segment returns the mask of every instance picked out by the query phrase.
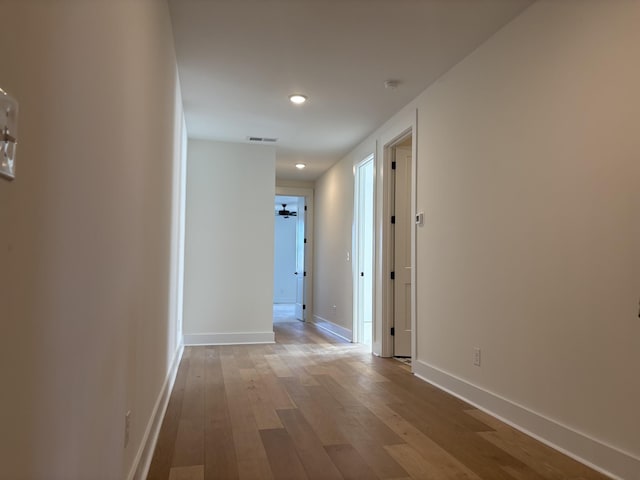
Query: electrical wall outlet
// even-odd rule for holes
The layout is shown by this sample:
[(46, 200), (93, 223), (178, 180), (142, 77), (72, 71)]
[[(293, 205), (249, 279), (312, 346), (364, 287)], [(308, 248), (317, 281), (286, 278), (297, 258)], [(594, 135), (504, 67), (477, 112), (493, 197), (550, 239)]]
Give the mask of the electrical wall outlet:
[(125, 419), (124, 440), (124, 449), (128, 446), (130, 438), (131, 415), (132, 414), (130, 410), (126, 412)]
[(481, 364), (481, 350), (479, 347), (475, 347), (474, 349), (473, 358), (473, 365), (479, 367)]

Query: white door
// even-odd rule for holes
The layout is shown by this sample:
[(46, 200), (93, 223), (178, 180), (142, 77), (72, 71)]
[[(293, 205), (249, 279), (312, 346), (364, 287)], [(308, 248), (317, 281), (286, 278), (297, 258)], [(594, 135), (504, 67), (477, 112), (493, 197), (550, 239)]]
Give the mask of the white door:
[(359, 164), (356, 171), (356, 196), (355, 200), (356, 236), (356, 260), (355, 319), (354, 331), (356, 332), (356, 341), (368, 345), (372, 345), (373, 319), (373, 292), (374, 264), (374, 202), (375, 198), (374, 185), (374, 166), (373, 155)]
[[(296, 300), (297, 279), (294, 273), (296, 270), (296, 248), (297, 222), (294, 216), (287, 218), (277, 215), (275, 219), (274, 256), (274, 289), (273, 304), (294, 304)], [(293, 309), (289, 315), (293, 317)]]
[(306, 316), (305, 295), (305, 250), (306, 246), (305, 233), (305, 219), (306, 215), (305, 206), (305, 200), (303, 196), (298, 199), (298, 208), (296, 236), (296, 269), (295, 273), (297, 282), (296, 295), (295, 317), (299, 320), (304, 321)]
[(394, 241), (394, 356), (411, 357), (411, 232), (413, 227), (411, 213), (411, 147), (396, 147), (395, 152), (396, 169), (395, 174), (395, 185), (394, 212), (395, 218)]

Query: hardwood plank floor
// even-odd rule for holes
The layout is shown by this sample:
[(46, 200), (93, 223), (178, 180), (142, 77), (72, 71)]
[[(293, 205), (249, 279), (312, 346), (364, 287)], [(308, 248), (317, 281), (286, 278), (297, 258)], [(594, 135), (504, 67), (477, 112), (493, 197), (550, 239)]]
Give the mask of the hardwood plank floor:
[(546, 480), (602, 480), (606, 477), (521, 433), (463, 402), (414, 377), (403, 363), (373, 356), (361, 346), (342, 341), (308, 324), (288, 322), (275, 324), (276, 345), (187, 347), (177, 375), (148, 476), (148, 480), (281, 479), (323, 479)]

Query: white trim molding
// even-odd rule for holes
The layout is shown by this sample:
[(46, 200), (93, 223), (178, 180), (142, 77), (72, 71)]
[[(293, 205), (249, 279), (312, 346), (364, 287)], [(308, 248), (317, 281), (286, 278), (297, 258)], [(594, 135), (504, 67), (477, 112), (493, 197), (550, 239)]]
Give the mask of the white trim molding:
[(600, 441), (500, 396), (472, 384), (419, 360), (414, 362), (413, 371), (416, 376), (491, 415), (522, 432), (580, 462), (606, 475), (618, 480), (636, 480), (640, 471), (640, 458)]
[(210, 333), (188, 334), (184, 334), (184, 344), (187, 346), (225, 345), (254, 344), (268, 344), (275, 343), (274, 331), (269, 332), (254, 332), (232, 333)]
[(162, 424), (177, 375), (178, 370), (184, 350), (184, 346), (180, 345), (176, 351), (167, 376), (155, 404), (144, 434), (131, 468), (127, 477), (128, 480), (141, 480), (147, 477), (155, 449)]
[[(376, 168), (376, 244), (375, 248), (376, 268), (375, 281), (374, 338), (372, 349), (374, 353), (383, 357), (392, 357), (394, 352), (394, 343), (391, 331), (394, 315), (393, 308), (393, 283), (389, 276), (393, 263), (392, 234), (388, 220), (391, 214), (393, 185), (392, 164), (392, 149), (403, 139), (410, 135), (412, 136), (411, 196), (411, 218), (414, 218), (416, 203), (416, 167), (418, 159), (417, 142), (417, 109), (414, 102), (404, 108), (376, 132), (376, 156), (378, 160)], [(411, 290), (412, 358), (415, 358), (415, 344), (417, 336), (415, 321), (416, 304), (415, 287), (416, 258), (415, 251), (415, 227), (411, 221), (411, 253), (412, 285)]]
[(317, 315), (313, 315), (313, 322), (317, 327), (330, 333), (344, 340), (351, 342), (353, 341), (353, 331), (334, 323)]

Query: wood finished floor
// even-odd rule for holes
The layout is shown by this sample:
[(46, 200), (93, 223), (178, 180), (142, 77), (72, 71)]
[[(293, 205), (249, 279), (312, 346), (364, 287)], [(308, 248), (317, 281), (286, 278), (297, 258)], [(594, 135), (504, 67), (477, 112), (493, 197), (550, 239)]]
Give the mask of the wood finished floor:
[(411, 375), (408, 367), (392, 359), (377, 358), (359, 346), (338, 340), (312, 326), (301, 323), (275, 324), (276, 345), (186, 347), (161, 430), (148, 477), (153, 480), (256, 479), (389, 479), (594, 480), (606, 477), (557, 452)]

